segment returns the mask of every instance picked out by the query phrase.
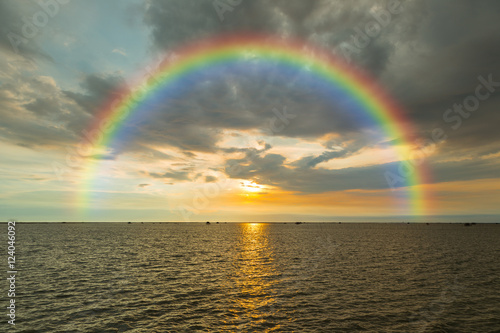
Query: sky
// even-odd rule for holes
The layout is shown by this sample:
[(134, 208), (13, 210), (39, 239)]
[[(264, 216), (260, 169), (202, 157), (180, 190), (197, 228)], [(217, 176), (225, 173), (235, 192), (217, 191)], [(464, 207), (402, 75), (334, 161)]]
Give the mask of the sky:
[[(500, 2), (491, 0), (477, 2), (457, 0), (416, 1), (372, 0), (147, 0), (28, 1), (0, 0), (0, 220), (41, 221), (320, 221), (348, 221), (499, 222), (500, 218), (500, 93)], [(369, 77), (399, 105), (416, 139), (401, 148), (377, 123), (368, 121), (363, 113), (350, 112), (341, 101), (325, 94), (307, 81), (298, 82), (272, 66), (254, 71), (224, 71), (200, 78), (179, 95), (156, 99), (153, 108), (128, 124), (130, 130), (100, 155), (75, 153), (102, 107), (124, 86), (132, 90), (165, 60), (174, 57), (185, 46), (223, 35), (242, 36), (248, 32), (283, 40), (299, 40), (310, 48), (319, 49)], [(394, 187), (386, 175), (406, 161), (416, 162), (395, 153), (396, 147), (419, 156), (417, 169), (425, 169), (426, 176), (417, 184)], [(427, 209), (411, 210), (409, 193), (421, 192)], [(92, 182), (88, 181), (87, 165), (99, 165)], [(268, 131), (272, 119), (284, 121), (280, 130)]]

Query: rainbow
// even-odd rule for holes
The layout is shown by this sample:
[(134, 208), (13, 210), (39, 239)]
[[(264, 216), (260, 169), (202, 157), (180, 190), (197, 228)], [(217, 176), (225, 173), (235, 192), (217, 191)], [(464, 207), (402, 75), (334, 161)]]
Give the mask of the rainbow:
[[(200, 71), (231, 63), (244, 61), (249, 58), (259, 59), (265, 63), (277, 64), (290, 68), (305, 68), (317, 80), (324, 82), (345, 94), (357, 103), (364, 114), (377, 124), (385, 137), (392, 142), (400, 161), (408, 160), (408, 149), (414, 140), (414, 131), (401, 109), (371, 78), (334, 56), (300, 41), (280, 39), (271, 36), (251, 35), (232, 35), (213, 38), (191, 44), (175, 51), (175, 57), (167, 57), (149, 78), (141, 83), (137, 89), (131, 91), (123, 89), (115, 94), (120, 98), (110, 99), (100, 110), (86, 133), (91, 133), (85, 138), (96, 151), (106, 152), (118, 142), (120, 132), (132, 118), (142, 111), (138, 111), (161, 91), (178, 88), (184, 78)], [(410, 175), (405, 177), (408, 208), (408, 213), (412, 215), (424, 215), (426, 206), (423, 184), (427, 174), (424, 165), (419, 165)], [(89, 208), (89, 199), (98, 178), (97, 173), (102, 162), (97, 158), (89, 158), (81, 182), (83, 188), (79, 191), (78, 206), (84, 209)]]

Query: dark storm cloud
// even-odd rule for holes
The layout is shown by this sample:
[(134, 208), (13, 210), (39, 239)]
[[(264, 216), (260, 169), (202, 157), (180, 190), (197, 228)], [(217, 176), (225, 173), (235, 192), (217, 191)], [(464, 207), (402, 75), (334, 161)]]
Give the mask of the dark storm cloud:
[[(190, 151), (215, 151), (224, 130), (257, 130), (266, 135), (277, 135), (287, 137), (303, 137), (316, 138), (329, 133), (340, 133), (346, 136), (352, 136), (365, 125), (358, 122), (358, 115), (350, 113), (348, 108), (329, 101), (326, 95), (319, 93), (313, 89), (287, 82), (284, 77), (274, 76), (267, 78), (248, 76), (239, 77), (232, 74), (225, 73), (215, 79), (207, 78), (192, 85), (189, 92), (177, 98), (168, 98), (160, 101), (153, 105), (150, 120), (146, 121), (140, 129), (139, 141), (158, 144), (162, 143)], [(287, 87), (282, 86), (286, 83)]]
[(249, 32), (276, 32), (285, 35), (295, 32), (296, 24), (295, 20), (303, 21), (319, 1), (275, 1), (271, 2), (258, 0), (254, 1), (243, 1), (237, 6), (221, 6), (226, 9), (219, 10), (217, 4), (229, 2), (208, 0), (185, 0), (163, 1), (149, 1), (145, 8), (144, 22), (152, 28), (152, 36), (155, 47), (161, 50), (172, 48), (184, 43), (217, 34), (222, 33)]
[[(280, 77), (279, 70), (271, 70), (264, 75), (253, 77), (226, 74), (213, 81), (198, 84), (188, 95), (181, 98), (175, 103), (170, 102), (152, 126), (143, 132), (152, 139), (164, 141), (184, 149), (211, 151), (218, 141), (221, 129), (259, 129), (269, 133), (269, 122), (274, 116), (272, 109), (286, 107), (296, 118), (281, 130), (273, 135), (316, 138), (328, 133), (337, 133), (350, 136), (364, 128), (355, 116), (346, 114), (346, 109), (328, 100), (314, 89), (303, 84), (300, 72), (295, 79)], [(369, 12), (374, 3), (368, 1), (358, 1), (354, 4), (329, 1), (244, 1), (230, 11), (225, 12), (221, 21), (213, 1), (150, 1), (145, 10), (145, 23), (151, 26), (155, 49), (170, 51), (184, 43), (221, 33), (258, 32), (277, 34), (284, 37), (303, 38), (307, 40), (321, 39), (320, 46), (332, 49), (351, 37), (354, 27), (373, 19)], [(392, 45), (387, 45), (386, 41), (375, 39), (357, 55), (355, 61), (371, 67), (374, 72), (379, 72), (384, 68), (392, 50)], [(383, 1), (381, 6), (387, 6), (388, 1)], [(325, 34), (331, 37), (324, 38)]]
[[(391, 16), (389, 23), (364, 47), (351, 54), (352, 62), (375, 76), (402, 105), (418, 131), (425, 139), (435, 127), (442, 127), (449, 137), (440, 148), (440, 153), (446, 154), (455, 151), (472, 156), (495, 153), (500, 147), (500, 132), (497, 128), (500, 102), (495, 93), (469, 118), (464, 120), (459, 130), (450, 130), (450, 124), (443, 120), (444, 112), (475, 92), (480, 74), (485, 77), (491, 74), (496, 81), (500, 81), (500, 44), (497, 39), (500, 32), (500, 2), (491, 0), (478, 2), (445, 0), (437, 1), (403, 1), (402, 12)], [(152, 27), (154, 48), (162, 50), (174, 50), (179, 44), (223, 32), (256, 31), (304, 39), (342, 56), (342, 45), (353, 45), (353, 37), (371, 21), (376, 20), (392, 1), (359, 1), (244, 1), (231, 11), (225, 12), (223, 21), (218, 17), (212, 1), (152, 1), (145, 13), (145, 22)], [(300, 111), (305, 115), (296, 122), (292, 122), (280, 135), (289, 136), (319, 136), (328, 132), (344, 134), (357, 131), (361, 127), (347, 123), (337, 123), (341, 118), (319, 102), (307, 101), (313, 94), (303, 89), (304, 96)], [(257, 109), (244, 117), (236, 114), (231, 117), (227, 113), (208, 111), (202, 123), (212, 127), (250, 128), (263, 126), (266, 118), (260, 111), (273, 99), (256, 101)], [(235, 105), (215, 94), (211, 102), (208, 96), (214, 92), (209, 89), (205, 89), (205, 95), (189, 97), (208, 110), (215, 99), (232, 111), (245, 104), (245, 97), (238, 96), (239, 104)], [(257, 89), (266, 85), (254, 82), (254, 89), (250, 83), (243, 87), (253, 105)], [(300, 95), (298, 91), (291, 92), (289, 88), (275, 89), (288, 97)], [(303, 161), (316, 166), (316, 158), (323, 159), (328, 156), (305, 157)], [(188, 17), (191, 24), (184, 24), (183, 20)], [(175, 15), (167, 13), (173, 8)], [(326, 155), (337, 155), (331, 152)]]
[[(153, 44), (156, 49), (171, 51), (182, 44), (222, 33), (268, 33), (280, 36), (303, 39), (336, 53), (340, 53), (340, 43), (351, 42), (356, 28), (365, 29), (365, 24), (376, 20), (372, 14), (374, 7), (387, 9), (392, 0), (376, 1), (363, 0), (351, 1), (292, 0), (284, 1), (243, 1), (237, 6), (228, 6), (221, 16), (216, 5), (217, 1), (209, 0), (192, 0), (164, 1), (158, 0), (149, 2), (145, 9), (145, 23), (152, 27)], [(394, 46), (381, 36), (371, 37), (369, 43), (350, 55), (355, 62), (376, 74), (383, 71)], [(390, 23), (398, 22), (401, 15), (394, 15), (389, 19)], [(383, 29), (382, 33), (387, 33), (395, 29), (390, 26)]]
[[(304, 87), (299, 77), (304, 74), (297, 71), (295, 81), (286, 82), (287, 78), (277, 71), (269, 74), (269, 78), (256, 75), (242, 76), (225, 72), (215, 80), (211, 77), (206, 77), (192, 85), (188, 92), (176, 98), (161, 99), (154, 104), (150, 105), (151, 109), (146, 116), (140, 119), (141, 123), (133, 139), (137, 144), (155, 144), (168, 145), (189, 152), (193, 151), (212, 152), (217, 151), (217, 145), (222, 136), (222, 131), (227, 129), (240, 130), (258, 129), (264, 134), (278, 135), (292, 137), (309, 137), (314, 138), (332, 132), (351, 135), (361, 127), (345, 107), (333, 103), (324, 98), (318, 98), (318, 93), (312, 88)], [(93, 114), (120, 87), (124, 86), (121, 76), (91, 74), (84, 77), (81, 84), (82, 92), (64, 91), (64, 95), (75, 102), (88, 113)], [(118, 153), (132, 149), (132, 145), (127, 144), (123, 147), (115, 147)], [(271, 120), (278, 120), (279, 131), (272, 131)], [(33, 110), (47, 101), (40, 101), (35, 104), (27, 106)], [(291, 119), (282, 125), (283, 115), (289, 115)]]
[[(471, 158), (478, 158), (485, 155), (496, 153), (500, 151), (500, 132), (497, 127), (500, 122), (500, 112), (498, 112), (500, 105), (500, 96), (493, 96), (489, 99), (480, 103), (476, 111), (469, 112), (465, 110), (466, 119), (448, 110), (453, 110), (454, 106), (463, 104), (463, 100), (472, 94), (459, 96), (449, 102), (452, 104), (439, 103), (439, 105), (427, 106), (428, 110), (433, 111), (437, 119), (429, 119), (427, 127), (428, 130), (423, 132), (423, 138), (432, 138), (432, 130), (437, 129), (442, 129), (446, 139), (438, 146), (438, 152), (440, 157), (445, 160), (458, 156), (468, 156)], [(442, 119), (446, 112), (449, 112), (449, 117)], [(500, 84), (500, 75), (498, 81)]]
[(162, 46), (160, 49), (162, 49), (207, 36), (216, 31), (217, 23), (217, 18), (216, 14), (213, 10), (212, 1), (208, 0), (184, 0), (182, 1), (149, 1), (146, 6), (144, 20), (144, 22), (152, 27), (152, 35), (155, 45)]
[[(373, 144), (363, 133), (367, 126), (361, 119), (305, 83), (300, 73), (295, 77), (285, 77), (270, 68), (264, 75), (253, 75), (251, 69), (244, 75), (228, 73), (212, 78), (207, 77), (192, 84), (189, 91), (154, 105), (151, 117), (142, 119), (133, 140), (121, 147), (117, 153), (128, 151), (161, 159), (172, 158), (146, 147), (154, 145), (179, 148), (189, 158), (194, 158), (197, 152), (232, 153), (231, 148), (222, 151), (218, 146), (225, 130), (259, 130), (263, 133), (283, 137), (316, 139), (331, 133), (339, 134), (341, 142), (355, 142), (336, 151), (337, 142), (325, 143), (325, 152), (314, 156), (306, 156), (289, 165), (284, 156), (255, 151), (256, 158), (230, 161), (243, 165), (239, 169), (228, 172), (232, 178), (250, 178), (260, 183), (281, 186), (286, 189), (313, 192), (354, 188), (383, 188), (387, 186), (383, 177), (382, 166), (336, 170), (321, 169), (321, 163), (350, 155)], [(475, 93), (479, 76), (491, 76), (500, 83), (500, 19), (500, 2), (491, 0), (476, 2), (462, 0), (416, 1), (406, 0), (400, 14), (392, 15), (388, 24), (363, 47), (350, 55), (353, 64), (362, 68), (375, 77), (404, 108), (420, 134), (426, 139), (437, 126), (445, 131), (447, 138), (439, 147), (439, 157), (433, 158), (438, 181), (480, 178), (486, 175), (495, 176), (494, 167), (479, 157), (497, 152), (500, 148), (499, 114), (500, 100), (498, 90), (454, 130), (442, 117), (446, 111)], [(354, 45), (353, 37), (386, 8), (391, 1), (263, 0), (247, 0), (223, 14), (222, 20), (212, 0), (150, 0), (142, 7), (143, 21), (151, 31), (152, 49), (159, 53), (174, 51), (183, 44), (222, 33), (259, 32), (303, 39), (343, 57), (344, 45)], [(80, 140), (82, 130), (99, 108), (124, 82), (120, 74), (84, 74), (79, 90), (62, 90), (44, 81), (9, 72), (0, 83), (0, 106), (2, 137), (22, 146), (59, 145)], [(34, 38), (21, 45), (19, 55), (15, 54), (7, 35), (9, 31), (19, 32), (22, 27), (21, 15), (31, 15), (39, 9), (33, 2), (0, 1), (0, 52), (11, 59), (45, 57)], [(269, 131), (269, 124), (284, 108), (294, 117), (279, 131)], [(189, 170), (152, 173), (152, 177), (189, 181)], [(472, 158), (467, 162), (442, 162), (457, 155)]]
[(89, 74), (85, 76), (81, 83), (81, 87), (84, 92), (63, 91), (67, 97), (71, 98), (87, 112), (93, 114), (99, 111), (99, 107), (102, 107), (103, 103), (113, 98), (115, 93), (117, 93), (119, 89), (125, 87), (125, 81), (122, 76), (114, 75)]
[[(421, 131), (424, 137), (428, 138), (431, 130), (437, 127), (443, 128), (449, 136), (440, 152), (460, 151), (467, 154), (477, 155), (481, 152), (488, 154), (496, 148), (500, 149), (499, 143), (500, 135), (496, 125), (498, 121), (498, 107), (500, 107), (499, 91), (492, 93), (489, 99), (483, 102), (470, 118), (464, 119), (462, 125), (456, 130), (450, 129), (450, 124), (443, 120), (444, 113), (456, 104), (460, 104), (469, 96), (474, 96), (479, 83), (478, 76), (486, 78), (491, 74), (495, 82), (500, 82), (500, 45), (497, 37), (500, 32), (500, 3), (496, 1), (483, 1), (479, 2), (461, 1), (416, 1), (411, 4), (411, 13), (402, 17), (404, 25), (408, 27), (396, 36), (402, 42), (397, 47), (397, 52), (385, 74), (385, 81), (390, 90), (404, 105), (411, 118)], [(405, 49), (405, 45), (412, 46)]]

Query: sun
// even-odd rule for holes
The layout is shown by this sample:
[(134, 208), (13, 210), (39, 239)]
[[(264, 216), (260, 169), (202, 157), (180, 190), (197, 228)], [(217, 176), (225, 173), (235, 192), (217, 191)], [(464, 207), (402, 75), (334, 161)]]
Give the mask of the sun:
[(246, 192), (253, 193), (258, 193), (263, 191), (264, 187), (264, 186), (258, 184), (252, 181), (243, 181), (240, 183), (240, 187)]

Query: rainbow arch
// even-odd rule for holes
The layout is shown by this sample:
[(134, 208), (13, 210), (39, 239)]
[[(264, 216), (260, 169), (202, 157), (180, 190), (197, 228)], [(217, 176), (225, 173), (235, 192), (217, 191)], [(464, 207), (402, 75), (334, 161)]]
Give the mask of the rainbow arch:
[[(103, 151), (112, 146), (118, 139), (120, 131), (143, 104), (154, 97), (157, 92), (169, 88), (175, 88), (183, 78), (192, 73), (222, 64), (243, 60), (248, 57), (261, 59), (293, 68), (302, 68), (306, 65), (309, 72), (317, 78), (339, 89), (356, 101), (366, 115), (370, 117), (379, 127), (383, 133), (392, 143), (401, 161), (408, 160), (408, 150), (415, 138), (411, 124), (400, 107), (370, 78), (365, 74), (330, 54), (300, 41), (276, 38), (272, 36), (254, 35), (227, 35), (201, 41), (176, 50), (175, 57), (168, 57), (140, 87), (132, 91), (123, 90), (115, 93), (121, 98), (111, 99), (103, 106), (86, 132), (96, 134), (90, 140), (90, 145), (95, 149)], [(410, 215), (424, 215), (426, 208), (425, 195), (422, 185), (427, 176), (424, 164), (416, 167), (410, 175), (406, 176), (408, 211)], [(78, 196), (78, 205), (82, 210), (88, 208), (88, 201), (96, 180), (96, 174), (99, 169), (100, 162), (89, 158), (84, 168), (82, 183)]]

